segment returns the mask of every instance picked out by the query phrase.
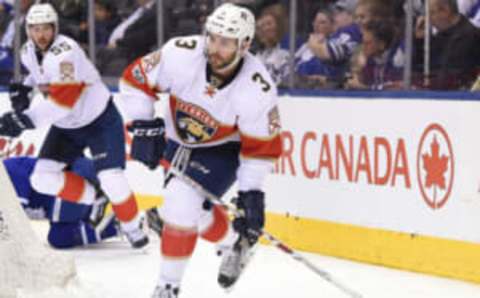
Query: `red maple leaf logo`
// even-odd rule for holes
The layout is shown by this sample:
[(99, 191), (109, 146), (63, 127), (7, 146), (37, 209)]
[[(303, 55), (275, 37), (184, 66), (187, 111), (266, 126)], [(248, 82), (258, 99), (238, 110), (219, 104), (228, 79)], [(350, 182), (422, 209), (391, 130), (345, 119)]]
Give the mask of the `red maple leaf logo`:
[(423, 164), (424, 162), (423, 169), (427, 172), (425, 184), (425, 187), (428, 188), (434, 187), (434, 201), (436, 197), (436, 187), (439, 187), (441, 189), (445, 189), (445, 172), (447, 171), (448, 165), (449, 157), (444, 155), (440, 156), (439, 153), (439, 144), (435, 136), (433, 141), (431, 145), (431, 154), (422, 154)]

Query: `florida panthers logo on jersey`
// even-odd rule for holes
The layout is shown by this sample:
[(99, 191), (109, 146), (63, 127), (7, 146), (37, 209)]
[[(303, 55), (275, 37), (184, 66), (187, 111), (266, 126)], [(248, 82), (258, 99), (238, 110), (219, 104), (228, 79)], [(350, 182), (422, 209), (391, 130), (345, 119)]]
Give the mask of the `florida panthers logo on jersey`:
[(193, 104), (180, 101), (177, 99), (175, 110), (175, 122), (178, 135), (184, 142), (189, 144), (202, 143), (209, 141), (215, 134), (219, 125), (216, 120), (211, 117), (209, 113), (203, 109)]

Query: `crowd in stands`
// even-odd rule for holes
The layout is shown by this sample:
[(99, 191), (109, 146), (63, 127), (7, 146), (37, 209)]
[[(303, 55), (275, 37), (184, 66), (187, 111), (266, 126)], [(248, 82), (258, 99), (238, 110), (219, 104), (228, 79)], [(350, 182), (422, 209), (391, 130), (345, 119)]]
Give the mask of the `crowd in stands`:
[[(233, 2), (247, 6), (253, 10), (257, 18), (256, 36), (252, 49), (265, 65), (280, 88), (289, 85), (293, 68), (294, 85), (298, 88), (368, 90), (399, 90), (404, 88), (403, 78), (406, 59), (405, 26), (406, 0), (297, 0), (296, 40), (292, 43), (289, 32), (289, 0), (237, 0)], [(480, 0), (429, 0), (429, 7), (424, 7), (424, 0), (414, 0), (414, 29), (412, 59), (412, 89), (447, 90), (469, 90), (480, 72)], [(103, 76), (117, 78), (130, 62), (158, 47), (157, 0), (95, 0), (95, 22), (96, 64)], [(200, 34), (206, 17), (213, 9), (216, 0), (163, 0), (163, 34), (165, 40), (175, 36), (190, 34)], [(60, 33), (71, 36), (88, 50), (88, 0), (46, 0), (54, 5), (60, 16)], [(15, 34), (13, 0), (0, 0), (0, 85), (6, 85), (12, 79), (13, 59), (13, 38)], [(21, 0), (20, 17), (21, 24), (26, 12), (35, 0)], [(426, 29), (425, 10), (429, 12), (431, 26)], [(425, 50), (429, 57), (427, 71), (425, 67)], [(26, 40), (25, 29), (21, 33), (22, 42)], [(291, 43), (295, 47), (290, 51)]]

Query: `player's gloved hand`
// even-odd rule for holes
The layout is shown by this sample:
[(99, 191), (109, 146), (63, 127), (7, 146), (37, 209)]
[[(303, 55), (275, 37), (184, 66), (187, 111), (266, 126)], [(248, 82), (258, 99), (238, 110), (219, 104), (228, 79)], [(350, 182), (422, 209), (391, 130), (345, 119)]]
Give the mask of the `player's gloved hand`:
[(236, 200), (236, 204), (240, 212), (243, 212), (244, 216), (236, 217), (233, 222), (233, 226), (235, 230), (248, 239), (251, 246), (257, 242), (265, 223), (265, 219), (264, 215), (265, 211), (264, 196), (264, 192), (257, 190), (251, 190), (244, 192), (240, 191)]
[(33, 129), (34, 125), (31, 120), (28, 116), (22, 113), (14, 112), (8, 112), (0, 117), (0, 135), (12, 137), (16, 137), (20, 135), (24, 130), (29, 129)]
[(17, 112), (21, 112), (25, 110), (30, 106), (31, 100), (31, 93), (33, 89), (32, 87), (24, 85), (20, 83), (11, 83), (9, 87), (9, 97), (11, 102), (11, 106), (13, 110)]
[(164, 150), (166, 146), (165, 133), (165, 127), (163, 119), (158, 118), (151, 120), (136, 120), (128, 127), (128, 131), (132, 133), (133, 137), (130, 154), (133, 159), (141, 162), (153, 170), (159, 165), (159, 162), (163, 155)]

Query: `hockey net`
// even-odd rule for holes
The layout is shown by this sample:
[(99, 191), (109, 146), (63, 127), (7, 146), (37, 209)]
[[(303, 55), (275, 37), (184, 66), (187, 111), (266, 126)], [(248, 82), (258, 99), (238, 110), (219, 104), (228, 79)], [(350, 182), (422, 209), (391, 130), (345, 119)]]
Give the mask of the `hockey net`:
[(73, 258), (64, 253), (55, 251), (40, 242), (30, 224), (29, 220), (20, 205), (3, 163), (0, 158), (0, 298), (7, 298), (20, 297), (22, 292), (43, 292), (49, 289), (57, 289), (66, 287), (70, 282), (76, 279), (76, 271)]

